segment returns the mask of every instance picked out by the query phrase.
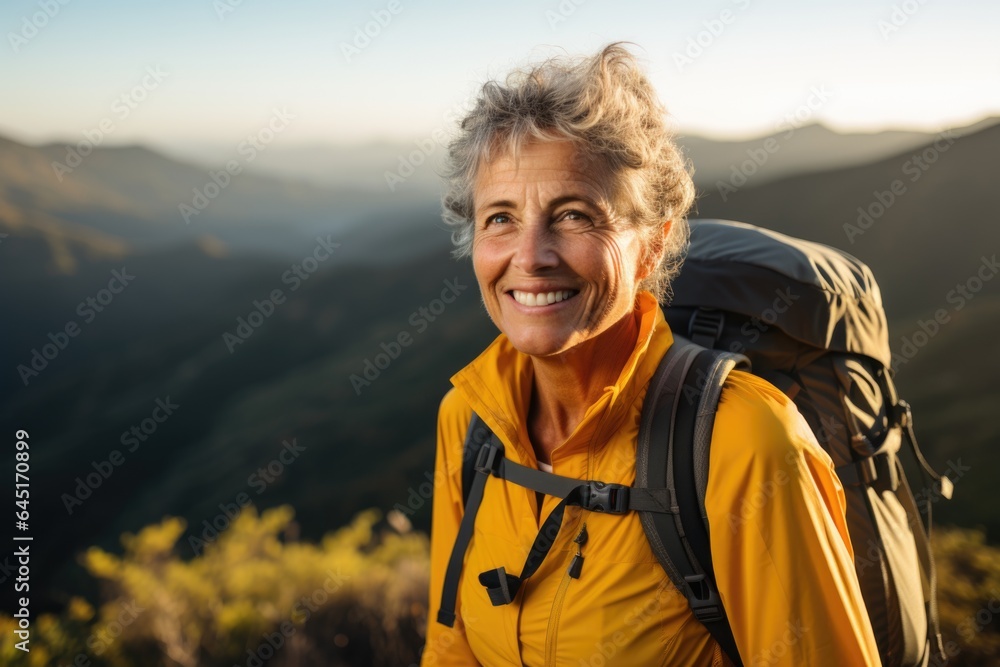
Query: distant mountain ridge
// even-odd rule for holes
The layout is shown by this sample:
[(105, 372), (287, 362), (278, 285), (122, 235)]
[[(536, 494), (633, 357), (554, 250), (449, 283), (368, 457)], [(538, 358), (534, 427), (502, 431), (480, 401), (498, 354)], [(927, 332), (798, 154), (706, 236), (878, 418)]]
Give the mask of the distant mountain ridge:
[[(42, 237), (49, 246), (51, 270), (73, 272), (78, 253), (104, 257), (122, 257), (137, 248), (149, 248), (212, 237), (231, 250), (270, 253), (290, 252), (298, 238), (325, 231), (342, 234), (352, 227), (359, 236), (357, 260), (377, 258), (385, 235), (412, 234), (405, 222), (414, 206), (424, 213), (438, 206), (442, 133), (410, 143), (347, 147), (268, 147), (250, 155), (230, 149), (219, 153), (214, 163), (202, 166), (171, 158), (143, 146), (100, 146), (86, 150), (61, 143), (32, 147), (0, 137), (0, 229)], [(717, 141), (693, 136), (678, 138), (694, 169), (695, 180), (703, 190), (719, 187), (719, 183), (748, 181), (756, 187), (785, 176), (868, 163), (933, 140), (927, 133), (895, 131), (870, 134), (840, 134), (817, 124), (789, 128), (767, 137), (738, 142)], [(995, 118), (953, 131), (958, 136), (998, 123)], [(405, 245), (417, 253), (430, 247), (421, 238)]]
[[(695, 166), (694, 180), (703, 188), (714, 187), (718, 181), (729, 181), (737, 172), (745, 177), (751, 174), (754, 184), (760, 185), (791, 175), (816, 172), (865, 164), (923, 145), (933, 140), (935, 134), (926, 132), (891, 130), (872, 133), (839, 133), (818, 123), (800, 126), (789, 125), (770, 135), (735, 142), (707, 140), (698, 136), (680, 137), (679, 141)], [(958, 128), (951, 130), (957, 134), (965, 134), (1000, 120), (992, 119), (970, 128)]]
[[(759, 150), (770, 138), (778, 148), (758, 170), (753, 178), (761, 184), (795, 173), (812, 172), (872, 162), (904, 150), (917, 147), (933, 140), (934, 132), (893, 130), (868, 133), (835, 131), (819, 123), (793, 124), (783, 125), (770, 134), (737, 141), (682, 134), (677, 140), (694, 166), (694, 177), (699, 186), (706, 187), (729, 177), (732, 169), (748, 159), (748, 151)], [(440, 129), (433, 134), (406, 142), (386, 142), (346, 146), (315, 145), (280, 146), (261, 154), (251, 167), (256, 172), (278, 177), (300, 180), (323, 186), (349, 185), (361, 189), (387, 188), (387, 175), (405, 174), (411, 168), (413, 173), (407, 177), (403, 190), (433, 192), (438, 188), (438, 172), (445, 150), (441, 142), (449, 135)], [(957, 134), (970, 134), (1000, 121), (998, 118), (988, 118), (971, 125), (951, 129)], [(205, 149), (194, 161), (210, 164), (219, 160), (222, 152)]]
[(283, 255), (292, 252), (301, 238), (332, 231), (342, 235), (374, 218), (397, 218), (416, 205), (405, 193), (390, 198), (350, 188), (327, 188), (256, 174), (234, 158), (227, 170), (225, 162), (211, 169), (179, 162), (141, 146), (93, 148), (71, 172), (56, 170), (52, 163), (66, 164), (67, 147), (56, 145), (30, 147), (0, 137), (0, 230), (44, 239), (51, 249), (50, 270), (67, 273), (75, 269), (78, 256), (119, 257), (137, 250), (185, 243), (209, 235), (233, 250)]

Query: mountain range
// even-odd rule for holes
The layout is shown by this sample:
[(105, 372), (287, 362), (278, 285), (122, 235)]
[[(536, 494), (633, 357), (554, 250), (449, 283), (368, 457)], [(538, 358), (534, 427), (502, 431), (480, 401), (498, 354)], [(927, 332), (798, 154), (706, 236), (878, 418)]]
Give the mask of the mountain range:
[[(429, 527), (428, 475), (432, 473), (436, 408), (453, 375), (498, 334), (485, 315), (468, 261), (454, 261), (434, 190), (414, 180), (393, 192), (377, 179), (338, 187), (243, 170), (188, 225), (178, 209), (220, 169), (185, 163), (144, 148), (97, 148), (60, 183), (50, 163), (65, 159), (65, 145), (34, 147), (0, 139), (0, 276), (4, 342), (0, 378), (0, 422), (7, 433), (26, 427), (32, 435), (32, 526), (43, 549), (32, 563), (43, 599), (54, 606), (90, 584), (76, 562), (78, 552), (93, 544), (114, 549), (119, 536), (170, 515), (184, 516), (190, 526), (181, 544), (193, 552), (247, 498), (260, 507), (293, 504), (303, 537), (317, 538), (366, 507), (405, 507), (418, 528)], [(738, 219), (845, 249), (873, 267), (890, 321), (899, 392), (913, 405), (918, 435), (932, 464), (956, 471), (956, 498), (935, 508), (935, 518), (948, 523), (985, 526), (994, 541), (1000, 533), (1000, 510), (988, 502), (1000, 431), (991, 414), (1000, 401), (1000, 358), (991, 345), (1000, 326), (1000, 282), (983, 278), (998, 247), (996, 181), (1000, 126), (989, 122), (948, 135), (893, 134), (836, 147), (827, 131), (801, 127), (742, 184), (719, 188), (767, 138), (719, 149), (715, 158), (689, 140), (686, 151), (698, 171), (717, 174), (700, 182), (696, 216)], [(453, 303), (433, 305), (445, 289), (456, 295)], [(392, 148), (378, 171), (394, 169)], [(927, 333), (939, 310), (948, 317)], [(958, 285), (970, 293), (958, 305)]]

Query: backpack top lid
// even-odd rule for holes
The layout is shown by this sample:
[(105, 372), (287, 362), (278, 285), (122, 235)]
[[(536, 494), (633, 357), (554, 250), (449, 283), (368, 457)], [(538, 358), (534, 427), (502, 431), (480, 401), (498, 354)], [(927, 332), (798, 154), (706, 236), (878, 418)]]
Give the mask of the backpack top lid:
[(681, 272), (674, 282), (671, 306), (711, 308), (735, 312), (757, 320), (746, 333), (773, 325), (795, 339), (817, 348), (869, 356), (889, 368), (891, 362), (886, 319), (878, 286), (870, 269), (853, 256), (826, 245), (802, 240), (744, 223), (720, 220), (691, 220), (691, 245)]

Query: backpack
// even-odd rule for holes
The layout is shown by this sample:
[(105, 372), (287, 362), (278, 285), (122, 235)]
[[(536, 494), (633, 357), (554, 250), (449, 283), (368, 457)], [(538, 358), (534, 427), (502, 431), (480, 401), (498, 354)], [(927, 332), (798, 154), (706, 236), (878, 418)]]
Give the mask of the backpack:
[[(653, 551), (674, 585), (684, 594), (694, 615), (703, 623), (735, 665), (742, 664), (715, 582), (704, 500), (714, 415), (725, 379), (734, 367), (753, 371), (789, 395), (833, 461), (847, 500), (847, 521), (855, 556), (855, 566), (883, 665), (905, 667), (945, 659), (938, 623), (935, 570), (929, 543), (932, 501), (951, 497), (953, 483), (930, 468), (916, 442), (909, 405), (899, 399), (891, 379), (891, 356), (880, 292), (871, 271), (857, 259), (832, 248), (741, 223), (709, 220), (692, 222), (691, 245), (682, 270), (673, 285), (674, 298), (664, 312), (675, 339), (650, 382), (641, 415), (634, 487), (572, 479), (515, 464), (503, 457), (503, 444), (474, 413), (464, 443), (462, 488), (466, 508), (446, 572), (438, 621), (451, 627), (461, 567), (488, 476), (495, 476), (563, 499), (544, 521), (519, 576), (499, 568), (478, 575), (495, 606), (512, 602), (522, 582), (536, 571), (555, 539), (567, 504), (606, 514), (637, 511)], [(918, 507), (898, 454), (905, 439), (925, 484)], [(673, 497), (680, 513), (670, 510)]]

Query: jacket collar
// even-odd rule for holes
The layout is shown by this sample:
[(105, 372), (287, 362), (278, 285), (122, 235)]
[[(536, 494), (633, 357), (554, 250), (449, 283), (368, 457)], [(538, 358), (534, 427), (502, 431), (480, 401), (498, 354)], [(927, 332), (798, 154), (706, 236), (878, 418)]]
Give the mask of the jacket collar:
[[(507, 456), (526, 464), (535, 464), (536, 458), (527, 436), (526, 420), (533, 382), (533, 370), (531, 358), (515, 349), (505, 334), (500, 334), (482, 354), (451, 378), (451, 382), (463, 395), (469, 405), (507, 446)], [(673, 342), (673, 337), (655, 297), (647, 290), (637, 294), (633, 315), (639, 328), (635, 346), (616, 383), (607, 387), (599, 399), (588, 408), (583, 420), (565, 442), (553, 452), (553, 460), (574, 452), (602, 446), (622, 424), (636, 400), (643, 394), (662, 357)]]

